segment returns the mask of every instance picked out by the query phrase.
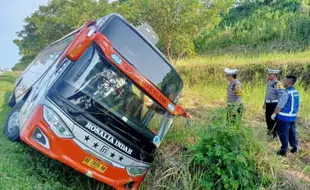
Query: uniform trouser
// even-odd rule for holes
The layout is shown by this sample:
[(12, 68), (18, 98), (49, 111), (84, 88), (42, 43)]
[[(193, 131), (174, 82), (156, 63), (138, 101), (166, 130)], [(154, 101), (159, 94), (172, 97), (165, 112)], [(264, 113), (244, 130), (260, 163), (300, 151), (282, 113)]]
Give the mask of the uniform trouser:
[(243, 112), (244, 108), (242, 104), (238, 105), (228, 105), (227, 110), (227, 117), (228, 121), (232, 122), (234, 125), (238, 117), (240, 120), (242, 117)]
[(281, 152), (286, 152), (288, 148), (288, 142), (292, 148), (293, 151), (297, 151), (298, 149), (298, 142), (296, 130), (296, 123), (294, 122), (286, 122), (278, 120), (278, 134), (282, 145), (281, 148)]
[(273, 120), (272, 121), (271, 116), (274, 112), (277, 105), (277, 103), (266, 103), (265, 116), (267, 126), (268, 134), (269, 135), (273, 135), (271, 136), (276, 137), (277, 135), (277, 127), (278, 129), (277, 119)]

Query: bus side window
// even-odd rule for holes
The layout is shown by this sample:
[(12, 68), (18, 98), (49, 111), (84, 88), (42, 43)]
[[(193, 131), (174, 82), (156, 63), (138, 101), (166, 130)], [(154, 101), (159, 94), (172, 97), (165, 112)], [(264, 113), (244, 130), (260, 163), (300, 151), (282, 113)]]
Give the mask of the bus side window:
[(38, 78), (40, 78), (45, 72), (59, 57), (75, 37), (75, 34), (56, 42), (55, 44), (54, 44), (46, 48), (33, 60), (31, 64), (28, 68), (26, 72), (23, 76), (23, 85), (27, 87), (25, 88), (30, 88)]

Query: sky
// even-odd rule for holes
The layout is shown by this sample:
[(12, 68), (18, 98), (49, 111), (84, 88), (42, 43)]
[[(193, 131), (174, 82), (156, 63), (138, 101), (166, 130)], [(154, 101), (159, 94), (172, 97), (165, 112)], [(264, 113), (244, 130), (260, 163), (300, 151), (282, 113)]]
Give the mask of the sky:
[(0, 44), (1, 42), (0, 49), (0, 68), (10, 68), (14, 66), (18, 61), (20, 57), (18, 53), (19, 51), (17, 47), (12, 41), (17, 38), (16, 32), (21, 31), (24, 24), (23, 19), (28, 16), (39, 8), (39, 5), (45, 5), (49, 0), (0, 0)]
[[(35, 12), (39, 7), (41, 5), (47, 4), (48, 0), (0, 0), (0, 44), (1, 42), (0, 49), (0, 68), (12, 68), (18, 61), (20, 59), (18, 47), (12, 41), (17, 38), (16, 32), (22, 30), (24, 23), (24, 18), (31, 15), (31, 13)], [(108, 0), (112, 2), (117, 0)]]

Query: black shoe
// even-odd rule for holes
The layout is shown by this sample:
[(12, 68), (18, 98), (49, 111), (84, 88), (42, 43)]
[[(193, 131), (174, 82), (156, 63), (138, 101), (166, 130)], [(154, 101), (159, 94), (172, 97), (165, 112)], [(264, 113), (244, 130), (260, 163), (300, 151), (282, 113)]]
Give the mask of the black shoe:
[(290, 153), (291, 152), (293, 154), (297, 154), (298, 152), (299, 151), (295, 149), (291, 149)]
[(286, 152), (280, 150), (276, 153), (278, 154), (276, 155), (285, 156), (288, 154)]
[(275, 141), (278, 137), (278, 135), (277, 134), (273, 134), (273, 138)]

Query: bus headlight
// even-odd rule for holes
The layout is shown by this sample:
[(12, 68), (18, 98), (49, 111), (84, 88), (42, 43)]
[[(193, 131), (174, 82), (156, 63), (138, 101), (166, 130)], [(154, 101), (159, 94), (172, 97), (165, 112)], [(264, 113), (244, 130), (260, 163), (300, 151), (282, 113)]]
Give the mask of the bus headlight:
[(43, 106), (43, 116), (44, 120), (48, 123), (52, 131), (58, 136), (62, 138), (71, 138), (73, 137), (70, 131), (67, 127), (62, 121), (56, 113), (46, 106)]
[(147, 171), (148, 170), (147, 168), (137, 167), (126, 167), (127, 171), (128, 174), (133, 177), (140, 176), (144, 175)]

